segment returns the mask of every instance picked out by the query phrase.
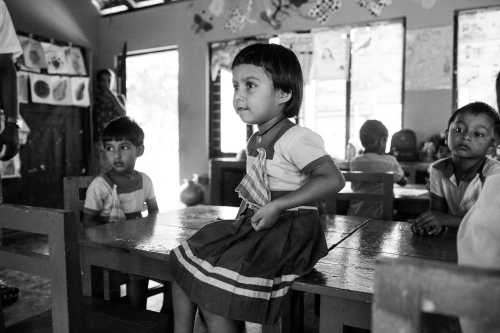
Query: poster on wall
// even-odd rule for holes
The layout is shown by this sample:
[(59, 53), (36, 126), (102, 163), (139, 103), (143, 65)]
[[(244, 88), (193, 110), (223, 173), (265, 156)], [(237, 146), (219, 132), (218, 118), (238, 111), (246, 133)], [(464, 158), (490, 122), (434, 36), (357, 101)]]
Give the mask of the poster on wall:
[(29, 103), (28, 94), (28, 81), (29, 75), (27, 72), (23, 72), (19, 71), (18, 73), (17, 71), (17, 81), (18, 101), (20, 103)]
[(89, 92), (89, 77), (70, 77), (71, 97), (73, 105), (86, 107), (90, 105)]
[(439, 27), (408, 30), (406, 40), (406, 81), (405, 86), (407, 90), (422, 90), (445, 89), (451, 89), (452, 83), (452, 67), (453, 51), (452, 47), (453, 35), (453, 31), (451, 26)]
[(41, 42), (48, 65), (48, 74), (63, 74), (70, 73), (71, 70), (67, 60), (66, 49), (68, 47), (55, 45), (56, 44)]
[(69, 77), (59, 76), (53, 76), (41, 74), (31, 73), (29, 74), (30, 90), (33, 103), (38, 103), (60, 105), (71, 105), (72, 103), (70, 82)]
[(68, 47), (65, 52), (67, 60), (67, 62), (69, 66), (69, 74), (82, 75), (87, 75), (87, 73), (82, 53), (80, 48), (76, 47)]
[(72, 93), (70, 83), (70, 77), (62, 76), (52, 76), (50, 81), (51, 87), (52, 104), (59, 105), (72, 105)]
[(314, 44), (312, 77), (315, 79), (346, 79), (347, 75), (347, 43), (346, 32), (341, 30), (330, 30), (328, 31), (318, 31), (313, 33)]
[(18, 36), (19, 41), (21, 45), (23, 53), (21, 57), (18, 58), (18, 62), (19, 66), (23, 69), (40, 72), (41, 69), (47, 69), (47, 62), (45, 57), (45, 53), (40, 42), (36, 40), (29, 37), (23, 36)]

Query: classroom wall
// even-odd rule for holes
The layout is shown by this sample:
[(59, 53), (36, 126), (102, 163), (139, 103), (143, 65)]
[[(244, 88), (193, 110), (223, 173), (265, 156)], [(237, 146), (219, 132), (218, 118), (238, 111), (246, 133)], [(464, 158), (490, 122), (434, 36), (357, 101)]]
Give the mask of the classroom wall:
[(75, 44), (91, 48), (95, 51), (97, 43), (97, 23), (99, 18), (98, 14), (89, 0), (4, 0), (8, 7), (16, 29), (27, 33), (31, 33), (58, 40), (71, 42)]
[[(208, 172), (208, 124), (207, 89), (208, 74), (207, 61), (208, 55), (207, 42), (265, 33), (277, 32), (261, 21), (256, 24), (248, 24), (240, 34), (234, 34), (223, 30), (220, 23), (216, 22), (214, 30), (199, 36), (191, 30), (192, 16), (199, 7), (196, 3), (188, 1), (100, 19), (98, 23), (98, 67), (112, 66), (114, 55), (118, 53), (123, 41), (127, 41), (129, 50), (136, 50), (175, 45), (179, 47), (180, 53), (179, 104), (180, 120), (180, 150), (181, 178), (188, 177), (193, 173)], [(407, 29), (427, 27), (453, 25), (454, 10), (459, 9), (498, 5), (498, 0), (438, 0), (433, 9), (427, 10), (421, 6), (421, 0), (393, 0), (393, 4), (384, 9), (380, 17), (374, 18), (365, 9), (361, 8), (353, 1), (344, 0), (341, 10), (330, 18), (326, 25), (339, 25), (371, 21), (378, 19), (386, 19), (406, 17)], [(403, 121), (404, 127), (414, 129), (420, 141), (443, 129), (452, 109), (452, 90), (433, 90), (429, 91), (405, 91), (404, 117)], [(279, 32), (309, 29), (320, 26), (313, 21), (297, 17), (293, 17), (285, 21)]]

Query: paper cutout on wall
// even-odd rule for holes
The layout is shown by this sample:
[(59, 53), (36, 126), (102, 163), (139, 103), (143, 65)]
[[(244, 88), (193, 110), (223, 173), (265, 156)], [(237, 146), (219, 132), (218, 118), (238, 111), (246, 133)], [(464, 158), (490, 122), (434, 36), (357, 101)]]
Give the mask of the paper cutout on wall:
[(69, 69), (69, 74), (83, 75), (87, 75), (87, 73), (82, 53), (80, 48), (76, 47), (70, 47), (66, 48), (65, 53)]
[(18, 36), (23, 52), (23, 56), (18, 58), (19, 64), (21, 68), (37, 71), (47, 68), (47, 62), (45, 57), (45, 53), (40, 42), (31, 38), (23, 36)]
[(319, 31), (313, 33), (313, 46), (313, 67), (312, 74), (314, 79), (346, 79), (347, 75), (347, 40), (345, 31), (340, 31), (331, 30), (327, 31)]
[(406, 89), (413, 90), (451, 89), (452, 81), (452, 60), (453, 54), (452, 46), (453, 34), (451, 26), (442, 27), (408, 30), (406, 40)]
[(29, 102), (28, 95), (28, 77), (29, 77), (28, 73), (19, 71), (18, 73), (17, 71), (17, 81), (18, 101), (20, 103), (27, 103)]
[(72, 98), (69, 77), (57, 76), (53, 76), (31, 73), (29, 74), (30, 80), (30, 87), (32, 99), (32, 102), (37, 103), (60, 105), (71, 105)]
[(63, 74), (70, 73), (70, 68), (67, 59), (66, 53), (65, 51), (67, 47), (60, 46), (50, 43), (41, 42), (42, 46), (45, 52), (46, 59), (48, 64), (48, 73), (53, 74)]
[(70, 83), (70, 78), (63, 76), (52, 76), (51, 87), (52, 103), (58, 105), (72, 105), (72, 93)]
[(70, 80), (71, 92), (72, 100), (72, 104), (78, 106), (82, 106), (86, 107), (90, 105), (89, 94), (89, 78), (85, 77), (71, 77)]

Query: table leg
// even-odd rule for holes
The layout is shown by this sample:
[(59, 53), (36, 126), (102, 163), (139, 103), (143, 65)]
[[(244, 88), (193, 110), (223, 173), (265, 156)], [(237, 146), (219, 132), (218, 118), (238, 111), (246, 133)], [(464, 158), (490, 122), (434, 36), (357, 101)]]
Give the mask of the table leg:
[(320, 324), (319, 333), (342, 333), (345, 325), (365, 329), (370, 329), (371, 325), (371, 303), (369, 303), (341, 298), (325, 296), (321, 296), (320, 305)]

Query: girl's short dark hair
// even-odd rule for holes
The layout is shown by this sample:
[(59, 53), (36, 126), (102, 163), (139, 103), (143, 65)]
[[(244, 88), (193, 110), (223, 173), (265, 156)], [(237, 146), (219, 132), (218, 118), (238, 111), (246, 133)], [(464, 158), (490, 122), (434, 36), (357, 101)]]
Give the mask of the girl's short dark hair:
[(115, 119), (108, 123), (108, 124), (104, 129), (102, 134), (101, 141), (104, 143), (108, 141), (114, 140), (118, 141), (123, 140), (127, 140), (131, 142), (136, 146), (142, 146), (144, 141), (144, 133), (140, 126), (133, 120), (126, 116), (124, 116)]
[(239, 65), (245, 64), (249, 64), (261, 67), (269, 74), (273, 82), (275, 89), (279, 89), (287, 93), (291, 93), (291, 98), (285, 105), (283, 112), (286, 117), (293, 117), (298, 115), (302, 101), (303, 89), (303, 79), (301, 66), (294, 52), (289, 49), (277, 44), (268, 44), (256, 43), (246, 47), (239, 52), (234, 59), (232, 65), (232, 69)]
[(375, 147), (379, 144), (379, 139), (388, 139), (388, 131), (385, 125), (381, 122), (377, 120), (366, 120), (360, 129), (360, 140), (362, 144), (365, 149), (369, 149)]
[(459, 115), (468, 113), (474, 115), (478, 115), (482, 114), (486, 116), (491, 119), (493, 126), (495, 130), (495, 135), (499, 136), (500, 135), (499, 131), (500, 127), (500, 117), (498, 113), (494, 108), (487, 104), (482, 102), (474, 102), (466, 105), (458, 109), (453, 113), (448, 122), (448, 130), (452, 123)]

